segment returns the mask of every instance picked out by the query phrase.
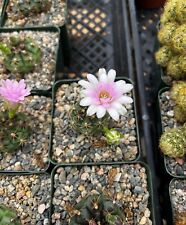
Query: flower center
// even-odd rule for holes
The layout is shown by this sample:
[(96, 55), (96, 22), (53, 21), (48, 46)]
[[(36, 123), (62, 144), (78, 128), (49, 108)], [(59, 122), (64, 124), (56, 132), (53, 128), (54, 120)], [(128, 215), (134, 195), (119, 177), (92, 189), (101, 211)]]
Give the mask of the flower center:
[(111, 98), (110, 94), (108, 94), (110, 93), (104, 90), (100, 92), (99, 95), (99, 99), (104, 99)]

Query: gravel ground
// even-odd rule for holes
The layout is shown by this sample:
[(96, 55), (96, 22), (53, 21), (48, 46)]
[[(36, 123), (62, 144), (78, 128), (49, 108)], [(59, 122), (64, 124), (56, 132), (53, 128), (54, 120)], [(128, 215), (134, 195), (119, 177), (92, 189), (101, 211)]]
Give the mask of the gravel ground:
[[(51, 0), (51, 6), (49, 11), (48, 12), (39, 14), (35, 16), (29, 16), (24, 18), (14, 20), (15, 16), (17, 16), (17, 13), (13, 12), (7, 12), (7, 9), (6, 11), (8, 14), (8, 18), (5, 24), (5, 27), (13, 27), (18, 26), (16, 27), (31, 26), (63, 26), (66, 20), (66, 16), (67, 12), (65, 0)], [(21, 0), (10, 0), (10, 3), (8, 4), (13, 4), (15, 5), (23, 1)]]
[[(180, 126), (182, 124), (177, 123), (175, 119), (174, 118), (174, 110), (173, 112), (174, 103), (170, 98), (170, 91), (165, 91), (167, 92), (162, 93), (160, 97), (160, 103), (162, 119), (163, 128), (166, 130), (167, 130), (174, 127)], [(183, 165), (178, 164), (174, 158), (166, 157), (165, 161), (166, 161), (167, 168), (170, 173), (174, 175), (186, 175), (186, 159), (184, 156), (183, 158), (184, 162)]]
[[(21, 149), (14, 154), (0, 153), (0, 170), (41, 170), (46, 169), (46, 164), (48, 160), (49, 141), (50, 133), (51, 119), (51, 115), (52, 99), (42, 96), (30, 96), (25, 99), (25, 103), (20, 111), (25, 112), (31, 120), (32, 134), (29, 139), (26, 145)], [(2, 107), (2, 102), (0, 102), (0, 107)]]
[(125, 225), (148, 225), (152, 224), (150, 217), (150, 211), (148, 207), (149, 199), (149, 194), (148, 190), (146, 169), (139, 164), (130, 165), (128, 164), (118, 166), (94, 166), (90, 167), (86, 166), (82, 167), (59, 167), (56, 172), (54, 176), (54, 185), (55, 189), (53, 198), (54, 212), (52, 216), (52, 220), (53, 224), (58, 225), (68, 225), (69, 214), (65, 209), (69, 204), (72, 206), (80, 201), (84, 197), (91, 193), (92, 194), (97, 194), (102, 192), (107, 195), (111, 196), (112, 199), (123, 208), (124, 213), (126, 217), (126, 221)]
[(186, 223), (186, 179), (177, 179), (172, 181), (170, 185), (170, 191), (173, 210), (174, 218), (175, 221), (180, 215), (184, 215), (185, 217), (185, 223), (183, 225)]
[(49, 225), (49, 217), (50, 197), (51, 181), (50, 176), (46, 175), (42, 175), (38, 176), (37, 175), (15, 176), (10, 176), (0, 175), (0, 204), (4, 204), (15, 209), (20, 217), (23, 225)]
[[(70, 85), (64, 84), (58, 88), (56, 95), (56, 106), (53, 120), (54, 124), (53, 147), (53, 159), (59, 162), (71, 162), (110, 161), (114, 161), (133, 160), (137, 157), (138, 151), (137, 144), (136, 123), (132, 104), (127, 106), (128, 110), (127, 114), (124, 116), (122, 116), (119, 122), (114, 124), (114, 127), (117, 127), (124, 135), (124, 142), (117, 146), (115, 145), (98, 146), (99, 144), (98, 138), (92, 137), (86, 137), (83, 135), (78, 133), (71, 129), (69, 117), (69, 112), (74, 104), (74, 103), (79, 102), (80, 90), (81, 90), (77, 83), (74, 83)], [(104, 137), (100, 137), (99, 141), (100, 140)]]
[[(42, 56), (41, 65), (38, 65), (32, 73), (25, 74), (24, 77), (25, 81), (30, 88), (35, 89), (41, 89), (45, 90), (50, 88), (54, 81), (55, 75), (56, 59), (59, 34), (55, 32), (32, 31), (31, 31), (19, 31), (21, 32), (1, 33), (0, 34), (0, 39), (6, 43), (8, 38), (12, 37), (10, 36), (15, 36), (28, 37), (32, 38), (37, 46), (40, 46), (42, 52)], [(16, 79), (16, 76), (7, 71), (6, 70), (3, 65), (3, 62), (2, 55), (0, 55), (0, 79)]]

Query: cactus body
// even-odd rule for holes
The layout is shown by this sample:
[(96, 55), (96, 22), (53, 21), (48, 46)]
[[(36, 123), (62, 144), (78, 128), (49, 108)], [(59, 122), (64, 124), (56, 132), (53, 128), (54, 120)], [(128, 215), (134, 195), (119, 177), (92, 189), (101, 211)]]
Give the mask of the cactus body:
[[(162, 14), (160, 22), (160, 29), (158, 33), (158, 39), (162, 47), (156, 52), (155, 56), (157, 64), (161, 65), (161, 66), (166, 68), (165, 71), (173, 80), (186, 79), (186, 0), (168, 0), (165, 5), (163, 14)], [(170, 54), (171, 51), (171, 56)]]
[(80, 212), (70, 218), (70, 225), (124, 225), (125, 223), (125, 218), (122, 211), (117, 204), (114, 204), (110, 199), (105, 196), (101, 195), (91, 195), (93, 196), (89, 196), (86, 198), (81, 200), (75, 207), (76, 211)]
[(156, 53), (155, 56), (157, 63), (163, 67), (166, 67), (173, 54), (172, 53), (170, 49), (170, 47), (166, 46), (161, 47)]
[(3, 205), (0, 205), (0, 225), (21, 225), (20, 219), (18, 218), (17, 213), (17, 212), (12, 209), (9, 208)]
[(35, 44), (31, 38), (27, 37), (23, 39), (21, 37), (17, 37), (11, 36), (8, 43), (5, 43), (1, 42), (0, 45), (0, 51), (2, 51), (4, 57), (3, 62), (6, 69), (11, 72), (15, 74), (19, 74), (23, 75), (27, 73), (32, 72), (39, 63), (40, 63), (41, 59), (41, 51), (39, 47)]
[(161, 137), (160, 140), (160, 148), (163, 153), (168, 156), (173, 158), (182, 157), (185, 155), (186, 151), (186, 128), (184, 125), (183, 127), (175, 128), (173, 128), (164, 132)]
[(50, 9), (51, 5), (51, 0), (23, 0), (25, 1), (19, 0), (20, 1), (11, 0), (7, 8), (7, 12), (14, 12), (14, 15), (12, 19), (15, 21), (20, 19), (24, 19), (26, 17), (36, 16), (39, 14), (46, 12)]
[(9, 120), (7, 111), (0, 113), (0, 125), (1, 123), (0, 132), (0, 152), (5, 152), (12, 153), (18, 150), (24, 145), (25, 145), (30, 134), (30, 128), (28, 119), (25, 114), (21, 113), (17, 113), (13, 119), (10, 119)]
[(70, 113), (70, 121), (72, 128), (78, 132), (83, 134), (86, 135), (97, 135), (102, 133), (103, 131), (104, 126), (107, 126), (108, 124), (108, 119), (109, 118), (105, 117), (102, 119), (98, 119), (95, 115), (91, 116), (87, 116), (86, 111), (88, 110), (84, 107), (82, 107), (78, 104), (76, 105), (75, 105)]

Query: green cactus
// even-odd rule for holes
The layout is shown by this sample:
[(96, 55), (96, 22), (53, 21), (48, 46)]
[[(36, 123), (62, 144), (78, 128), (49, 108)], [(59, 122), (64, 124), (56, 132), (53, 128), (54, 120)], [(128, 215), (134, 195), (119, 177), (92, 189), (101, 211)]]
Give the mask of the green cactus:
[(27, 140), (29, 137), (31, 129), (29, 125), (28, 118), (24, 113), (17, 113), (14, 118), (10, 119), (9, 119), (7, 110), (2, 112), (0, 112), (0, 125), (1, 123), (0, 132), (0, 152), (3, 152), (12, 153), (18, 150), (24, 145), (26, 144)]
[(174, 82), (171, 91), (171, 97), (175, 103), (174, 111), (175, 113), (175, 117), (177, 121), (182, 122), (186, 122), (186, 82), (184, 81), (177, 81), (179, 82)]
[(174, 80), (185, 79), (186, 77), (186, 23), (185, 25), (186, 17), (186, 0), (168, 0), (164, 7), (164, 11), (161, 17), (160, 23), (160, 29), (158, 33), (158, 39), (161, 45), (160, 49), (155, 53), (156, 62), (163, 67), (165, 67), (165, 72)]
[(182, 157), (186, 154), (186, 126), (181, 126), (183, 127), (173, 128), (168, 130), (163, 133), (160, 139), (160, 148), (163, 153), (168, 156), (173, 158)]
[(3, 54), (3, 62), (6, 69), (14, 74), (18, 74), (23, 75), (27, 73), (32, 72), (35, 68), (41, 61), (41, 52), (40, 48), (36, 45), (32, 39), (28, 37), (24, 38), (19, 37), (11, 36), (7, 42), (8, 43), (0, 42), (0, 50)]
[(120, 132), (115, 129), (116, 128), (109, 129), (105, 127), (104, 126), (103, 132), (104, 130), (104, 135), (108, 144), (115, 144), (117, 145), (121, 143), (121, 139), (124, 138), (124, 135)]
[(23, 0), (25, 1), (19, 0), (11, 0), (11, 4), (10, 2), (7, 8), (7, 12), (14, 12), (14, 15), (12, 19), (15, 21), (27, 17), (35, 16), (39, 14), (44, 13), (50, 10), (52, 2), (51, 0)]
[(170, 47), (166, 46), (161, 47), (156, 53), (155, 56), (156, 59), (156, 62), (163, 67), (166, 67), (173, 54), (171, 51)]
[(125, 223), (125, 218), (122, 209), (120, 209), (120, 207), (107, 197), (101, 194), (99, 195), (91, 195), (81, 200), (75, 207), (74, 211), (76, 211), (75, 215), (73, 215), (70, 219), (70, 225), (124, 225)]
[(186, 75), (181, 69), (181, 63), (179, 59), (179, 56), (173, 56), (169, 61), (167, 65), (167, 75), (168, 75), (174, 79), (174, 80), (178, 80), (183, 79), (186, 77)]
[(71, 125), (74, 130), (87, 136), (92, 135), (97, 135), (102, 133), (103, 132), (103, 128), (108, 125), (108, 117), (104, 117), (103, 119), (99, 119), (95, 116), (97, 115), (89, 116), (88, 117), (86, 113), (87, 109), (86, 107), (82, 107), (78, 104), (76, 105), (74, 105), (69, 115)]
[(0, 207), (0, 225), (21, 225), (21, 222), (17, 214), (17, 212), (10, 208), (6, 207), (6, 206), (1, 204)]
[(158, 33), (158, 39), (161, 44), (166, 45), (171, 45), (171, 42), (173, 34), (177, 28), (178, 26), (178, 24), (174, 22), (169, 22), (171, 23), (168, 23), (161, 27), (161, 28)]

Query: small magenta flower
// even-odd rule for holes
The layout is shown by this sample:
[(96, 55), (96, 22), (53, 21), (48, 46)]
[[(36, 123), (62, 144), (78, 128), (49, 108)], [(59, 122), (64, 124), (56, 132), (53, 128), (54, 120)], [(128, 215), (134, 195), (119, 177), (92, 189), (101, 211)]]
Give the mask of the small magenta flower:
[(10, 119), (14, 117), (17, 110), (20, 104), (23, 103), (25, 97), (29, 95), (30, 95), (30, 89), (26, 87), (26, 85), (23, 79), (18, 82), (14, 80), (12, 80), (6, 79), (8, 80), (3, 80), (1, 81), (0, 94), (4, 100), (5, 102), (5, 107), (8, 109), (9, 113), (9, 117)]
[(113, 119), (117, 121), (118, 120), (120, 115), (124, 115), (127, 111), (124, 105), (129, 104), (133, 102), (132, 98), (125, 95), (125, 93), (126, 93), (132, 90), (133, 86), (132, 84), (127, 84), (124, 80), (114, 81), (116, 76), (116, 71), (112, 69), (107, 74), (105, 69), (99, 69), (98, 74), (98, 80), (94, 75), (88, 74), (87, 77), (88, 81), (83, 80), (79, 81), (79, 83), (84, 89), (82, 92), (83, 97), (80, 102), (81, 107), (82, 106), (88, 106), (87, 115), (91, 117), (94, 113), (99, 118), (100, 118), (104, 117), (107, 112)]

